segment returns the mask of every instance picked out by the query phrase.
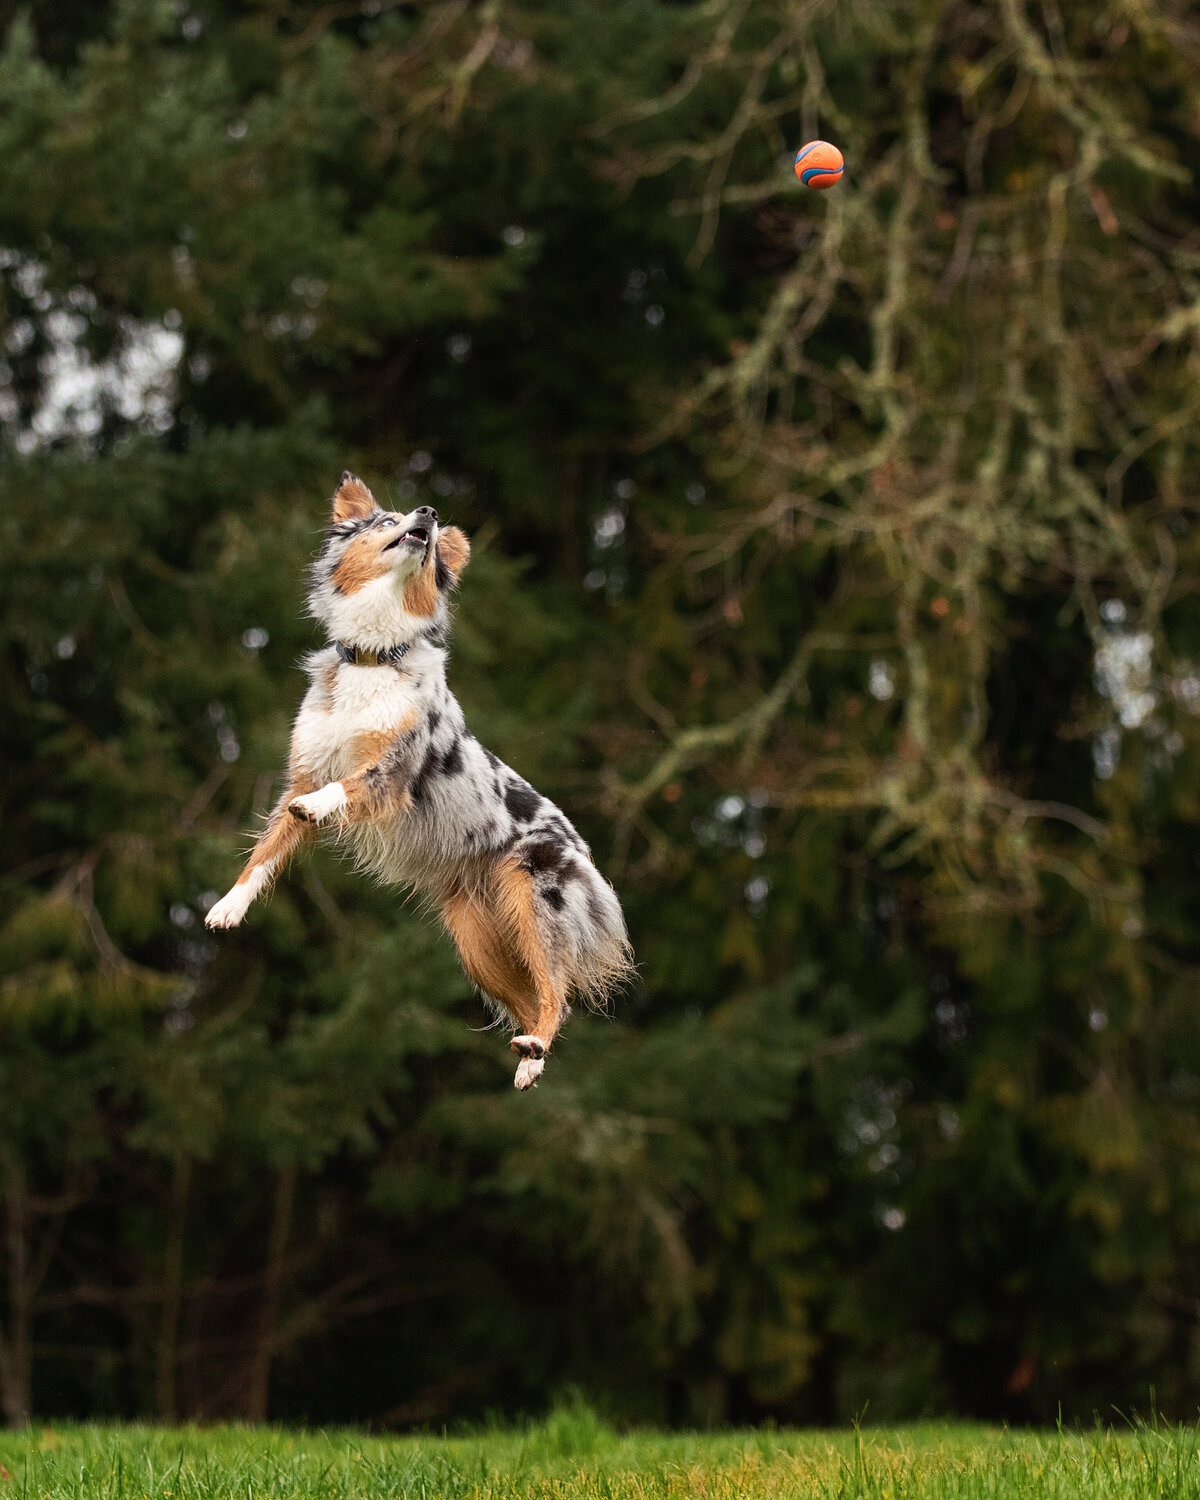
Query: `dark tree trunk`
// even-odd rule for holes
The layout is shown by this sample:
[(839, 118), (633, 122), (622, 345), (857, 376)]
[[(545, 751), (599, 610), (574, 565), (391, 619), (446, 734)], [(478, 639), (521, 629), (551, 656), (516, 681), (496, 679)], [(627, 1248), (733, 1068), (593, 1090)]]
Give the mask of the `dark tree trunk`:
[(297, 1173), (293, 1166), (282, 1170), (277, 1177), (265, 1267), (262, 1304), (256, 1343), (252, 1354), (245, 1406), (245, 1416), (248, 1421), (262, 1422), (267, 1418), (271, 1364), (275, 1353), (276, 1333), (283, 1288), (285, 1255), (290, 1234)]
[(9, 1428), (21, 1428), (28, 1424), (31, 1412), (31, 1298), (29, 1240), (29, 1202), (24, 1170), (20, 1164), (10, 1161), (4, 1172), (8, 1298), (7, 1334), (0, 1340), (0, 1405)]
[(169, 1205), (166, 1241), (164, 1249), (162, 1309), (156, 1355), (156, 1405), (159, 1419), (164, 1422), (176, 1421), (178, 1416), (177, 1378), (178, 1364), (178, 1337), (183, 1287), (183, 1256), (186, 1215), (192, 1172), (191, 1158), (181, 1157), (174, 1164)]

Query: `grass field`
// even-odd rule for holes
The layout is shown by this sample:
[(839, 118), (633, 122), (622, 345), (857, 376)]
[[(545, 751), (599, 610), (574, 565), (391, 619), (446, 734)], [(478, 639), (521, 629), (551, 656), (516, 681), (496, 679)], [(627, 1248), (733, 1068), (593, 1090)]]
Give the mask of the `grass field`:
[(942, 1497), (1131, 1497), (1162, 1500), (1200, 1496), (1200, 1444), (1195, 1429), (1141, 1427), (1108, 1433), (1015, 1432), (954, 1424), (836, 1432), (754, 1431), (707, 1434), (614, 1433), (587, 1411), (569, 1409), (527, 1428), (488, 1431), (465, 1437), (378, 1438), (346, 1431), (306, 1432), (228, 1427), (212, 1429), (54, 1427), (0, 1435), (0, 1494), (96, 1500), (141, 1497), (153, 1500), (264, 1500), (270, 1497), (454, 1500), (525, 1500), (639, 1500), (643, 1497), (749, 1497), (869, 1497), (873, 1500), (938, 1500)]

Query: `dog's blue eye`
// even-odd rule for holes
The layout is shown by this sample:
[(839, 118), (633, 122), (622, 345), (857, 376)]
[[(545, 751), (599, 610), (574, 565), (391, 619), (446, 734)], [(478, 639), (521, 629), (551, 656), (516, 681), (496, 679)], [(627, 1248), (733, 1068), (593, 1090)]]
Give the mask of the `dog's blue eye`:
[(398, 524), (397, 519), (393, 517), (386, 517), (379, 523), (383, 527), (393, 527)]

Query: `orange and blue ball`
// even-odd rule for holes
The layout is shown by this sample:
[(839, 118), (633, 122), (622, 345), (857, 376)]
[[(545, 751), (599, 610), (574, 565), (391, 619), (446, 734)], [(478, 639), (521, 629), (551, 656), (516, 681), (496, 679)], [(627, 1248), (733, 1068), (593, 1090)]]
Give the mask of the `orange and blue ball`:
[(841, 180), (844, 166), (843, 154), (837, 147), (823, 140), (816, 140), (805, 145), (796, 153), (794, 171), (803, 185), (820, 190), (828, 189)]

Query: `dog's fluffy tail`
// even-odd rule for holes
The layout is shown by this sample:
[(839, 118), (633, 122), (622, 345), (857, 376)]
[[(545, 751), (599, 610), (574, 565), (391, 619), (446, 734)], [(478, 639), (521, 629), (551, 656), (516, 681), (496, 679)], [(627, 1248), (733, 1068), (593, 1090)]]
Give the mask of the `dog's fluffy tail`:
[(576, 920), (570, 924), (573, 941), (571, 959), (571, 988), (580, 999), (593, 1008), (604, 1009), (613, 995), (636, 977), (633, 954), (620, 905), (613, 889), (591, 864), (582, 867), (582, 901), (576, 909)]

